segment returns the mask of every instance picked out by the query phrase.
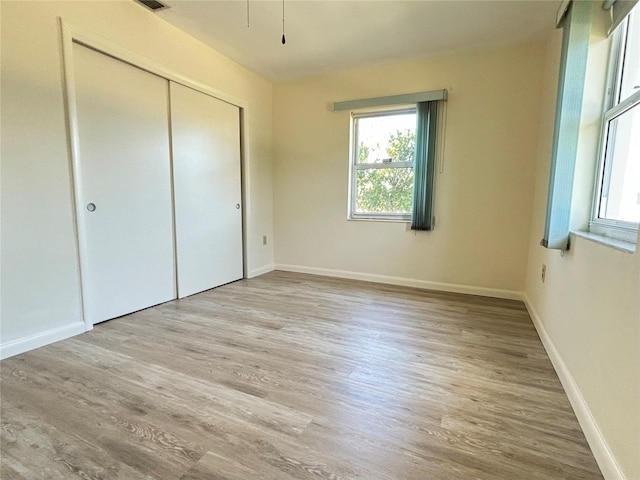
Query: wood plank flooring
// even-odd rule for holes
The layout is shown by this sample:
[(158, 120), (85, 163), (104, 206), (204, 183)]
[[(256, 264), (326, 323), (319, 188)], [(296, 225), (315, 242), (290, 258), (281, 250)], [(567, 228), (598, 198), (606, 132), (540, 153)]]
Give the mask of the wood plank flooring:
[(164, 479), (168, 480), (335, 479), (391, 480), (460, 479), (602, 479), (564, 392), (522, 303), (289, 273), (273, 272), (97, 325), (93, 331), (1, 362), (1, 444), (0, 479)]

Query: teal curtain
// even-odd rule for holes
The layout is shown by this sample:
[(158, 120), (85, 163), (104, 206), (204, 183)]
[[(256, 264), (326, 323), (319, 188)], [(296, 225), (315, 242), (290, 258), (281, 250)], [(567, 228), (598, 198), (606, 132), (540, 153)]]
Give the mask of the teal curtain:
[(563, 24), (563, 39), (561, 55), (560, 75), (558, 87), (554, 136), (553, 141), (545, 229), (541, 245), (547, 248), (565, 250), (569, 249), (570, 215), (578, 141), (590, 33), (592, 1), (572, 1)]
[(434, 181), (436, 157), (437, 119), (438, 101), (427, 101), (417, 103), (416, 138), (416, 148), (414, 160), (414, 191), (411, 230), (433, 230), (434, 225), (433, 218)]

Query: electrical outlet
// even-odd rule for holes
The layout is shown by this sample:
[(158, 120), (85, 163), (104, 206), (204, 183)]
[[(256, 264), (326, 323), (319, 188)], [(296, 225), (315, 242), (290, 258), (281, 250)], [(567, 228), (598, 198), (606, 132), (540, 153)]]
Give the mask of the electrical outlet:
[(544, 284), (546, 277), (546, 265), (544, 264), (542, 264), (541, 275), (541, 280)]
[(267, 235), (263, 236), (263, 245), (267, 245), (267, 236), (265, 236)]

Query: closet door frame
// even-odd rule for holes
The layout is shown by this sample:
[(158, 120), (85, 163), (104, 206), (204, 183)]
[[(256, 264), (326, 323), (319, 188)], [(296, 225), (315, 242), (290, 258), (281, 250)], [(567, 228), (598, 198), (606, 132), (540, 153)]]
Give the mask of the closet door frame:
[[(75, 75), (73, 57), (73, 44), (76, 43), (166, 79), (201, 92), (238, 107), (240, 111), (240, 150), (242, 230), (243, 278), (248, 278), (247, 245), (248, 232), (247, 217), (251, 207), (248, 192), (248, 145), (247, 102), (243, 99), (218, 90), (196, 81), (159, 63), (137, 54), (91, 32), (71, 24), (58, 17), (62, 46), (63, 88), (65, 104), (66, 128), (69, 156), (69, 172), (73, 210), (72, 215), (75, 233), (75, 246), (79, 269), (78, 274), (81, 300), (80, 313), (85, 325), (85, 331), (93, 330), (93, 324), (89, 322), (85, 312), (85, 301), (83, 293), (83, 277), (86, 273), (83, 269), (87, 262), (85, 245), (81, 244), (79, 232), (85, 228), (82, 215), (77, 215), (84, 210), (76, 193), (81, 190), (81, 172), (78, 120), (76, 98)], [(173, 213), (175, 229), (175, 212)]]

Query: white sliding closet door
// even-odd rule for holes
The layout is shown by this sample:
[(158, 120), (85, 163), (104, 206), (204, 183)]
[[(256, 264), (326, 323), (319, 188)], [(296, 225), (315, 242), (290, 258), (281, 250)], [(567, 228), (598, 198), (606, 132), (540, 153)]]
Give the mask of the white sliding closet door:
[(79, 208), (77, 212), (81, 257), (84, 310), (89, 321), (96, 323), (176, 298), (175, 261), (173, 235), (168, 93), (167, 80), (74, 43), (73, 54), (79, 145), (75, 176)]
[(240, 142), (240, 125), (239, 108), (215, 98), (170, 81), (171, 103), (171, 118), (176, 226), (178, 293), (180, 298), (240, 279), (243, 275)]

